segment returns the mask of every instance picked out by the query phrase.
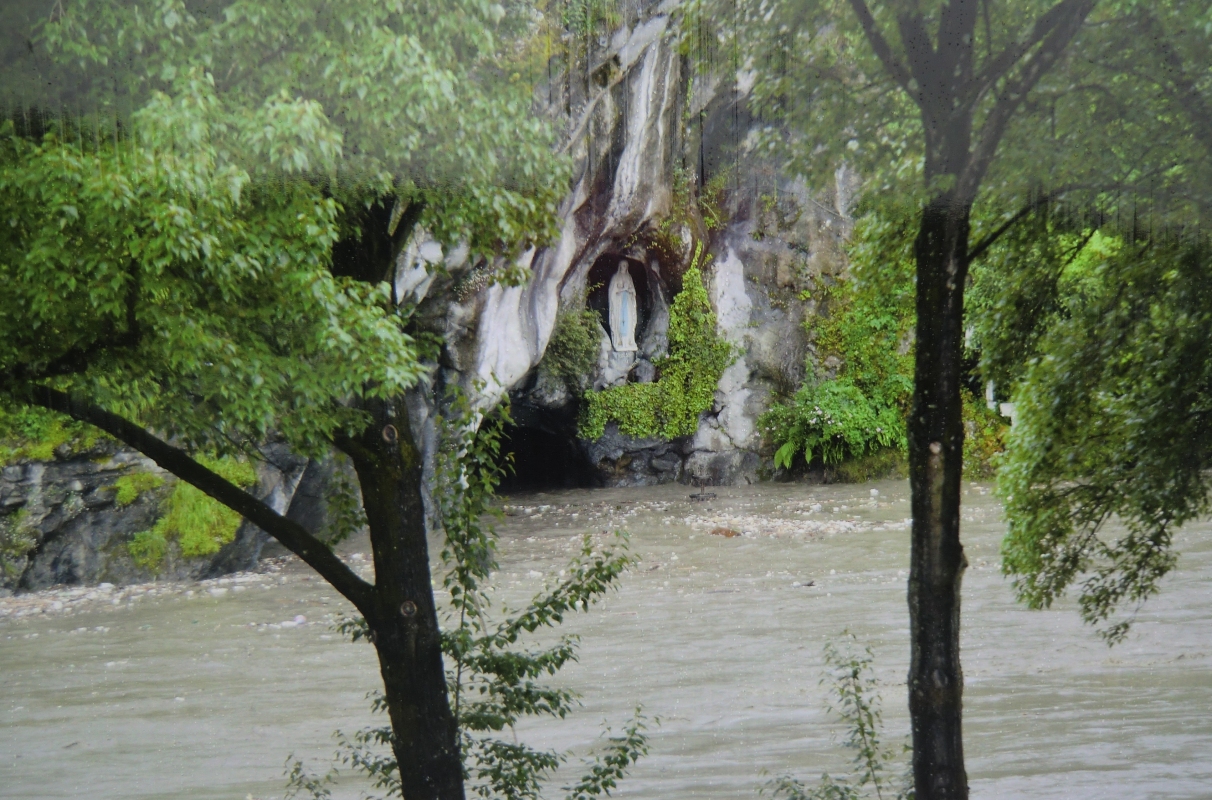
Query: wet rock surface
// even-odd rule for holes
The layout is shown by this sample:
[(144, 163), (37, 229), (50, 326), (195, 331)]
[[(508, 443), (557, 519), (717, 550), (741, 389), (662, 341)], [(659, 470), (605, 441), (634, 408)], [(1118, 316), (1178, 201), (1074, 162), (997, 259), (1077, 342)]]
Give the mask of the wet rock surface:
[[(0, 570), (0, 592), (31, 591), (56, 586), (122, 585), (152, 581), (208, 578), (255, 567), (268, 537), (260, 528), (244, 521), (231, 541), (210, 556), (184, 558), (171, 545), (165, 561), (152, 570), (137, 564), (128, 547), (137, 532), (150, 530), (162, 514), (164, 502), (177, 481), (145, 457), (108, 442), (83, 453), (65, 453), (52, 461), (19, 463), (5, 467), (0, 477), (0, 536), (21, 546), (6, 554), (7, 569)], [(257, 484), (249, 490), (280, 513), (288, 513), (309, 463), (279, 444), (262, 447), (262, 460), (257, 465)], [(118, 502), (119, 479), (142, 473), (157, 476), (161, 484), (141, 490), (127, 503)], [(323, 525), (323, 512), (310, 494), (301, 496), (297, 515), (304, 524)]]

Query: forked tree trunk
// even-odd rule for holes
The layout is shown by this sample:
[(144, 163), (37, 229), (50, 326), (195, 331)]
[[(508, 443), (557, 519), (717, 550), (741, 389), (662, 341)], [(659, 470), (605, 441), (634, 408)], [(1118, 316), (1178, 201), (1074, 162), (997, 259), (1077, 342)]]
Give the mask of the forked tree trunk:
[(367, 618), (379, 660), (404, 799), (409, 800), (463, 800), (465, 794), (457, 738), (457, 725), (449, 703), (430, 570), (422, 493), (422, 458), (411, 432), (404, 403), (374, 401), (364, 404), (373, 421), (355, 441), (342, 443), (358, 474), (374, 554), (376, 614)]
[(915, 251), (917, 271), (915, 385), (908, 430), (913, 522), (908, 598), (911, 636), (911, 662), (908, 680), (916, 796), (920, 800), (966, 800), (968, 792), (962, 745), (962, 676), (959, 653), (960, 611), (960, 584), (966, 561), (960, 541), (960, 494), (962, 473), (961, 362), (963, 335), (963, 290), (967, 275), (970, 204), (957, 202), (951, 193), (935, 196), (923, 210)]

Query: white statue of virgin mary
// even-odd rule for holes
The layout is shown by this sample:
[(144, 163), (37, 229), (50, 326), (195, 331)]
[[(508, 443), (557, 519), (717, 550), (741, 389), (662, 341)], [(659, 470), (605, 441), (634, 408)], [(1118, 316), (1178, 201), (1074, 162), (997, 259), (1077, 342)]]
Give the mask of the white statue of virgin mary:
[(620, 352), (632, 352), (638, 349), (635, 340), (635, 332), (637, 321), (637, 299), (635, 285), (629, 273), (627, 262), (621, 261), (616, 273), (612, 278), (608, 288), (611, 343), (614, 350)]

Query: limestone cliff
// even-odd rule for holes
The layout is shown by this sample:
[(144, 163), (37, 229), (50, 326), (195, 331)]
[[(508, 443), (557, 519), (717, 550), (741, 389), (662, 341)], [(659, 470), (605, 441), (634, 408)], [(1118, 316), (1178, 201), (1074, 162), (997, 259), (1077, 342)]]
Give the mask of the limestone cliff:
[[(588, 54), (590, 63), (567, 66), (539, 94), (542, 106), (568, 133), (567, 147), (576, 162), (574, 183), (561, 208), (561, 235), (551, 246), (523, 255), (531, 278), (522, 286), (493, 285), (452, 302), (441, 293), (420, 299), (430, 318), (440, 319), (446, 347), (431, 384), (415, 394), (413, 408), (420, 423), (435, 410), (435, 389), (454, 382), (475, 395), (482, 409), (509, 393), (518, 425), (512, 433), (521, 485), (634, 485), (677, 480), (718, 484), (759, 479), (769, 464), (756, 423), (774, 393), (795, 390), (812, 351), (802, 323), (815, 307), (801, 295), (817, 279), (839, 273), (844, 263), (840, 245), (847, 231), (851, 178), (839, 173), (835, 186), (810, 189), (746, 149), (751, 127), (746, 82), (695, 71), (678, 51), (677, 3), (665, 3), (642, 11)], [(669, 307), (696, 242), (702, 241), (711, 257), (705, 272), (721, 335), (734, 344), (739, 356), (720, 381), (714, 407), (702, 415), (696, 435), (674, 442), (624, 437), (612, 425), (597, 442), (577, 438), (577, 400), (566, 388), (545, 378), (538, 368), (560, 311), (584, 307), (602, 312), (600, 359), (585, 384), (598, 389), (623, 382), (654, 380), (653, 364), (664, 352)], [(606, 328), (604, 287), (621, 260), (627, 261), (641, 297), (638, 354), (612, 352)], [(400, 268), (408, 286), (420, 283), (426, 265), (421, 255), (428, 246), (432, 265), (442, 257), (436, 243), (422, 243)]]

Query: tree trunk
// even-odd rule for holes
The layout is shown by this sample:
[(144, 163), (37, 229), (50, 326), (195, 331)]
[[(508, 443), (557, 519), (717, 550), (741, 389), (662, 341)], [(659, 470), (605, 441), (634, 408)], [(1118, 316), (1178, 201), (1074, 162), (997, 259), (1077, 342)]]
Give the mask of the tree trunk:
[(908, 427), (913, 522), (908, 598), (910, 615), (911, 661), (908, 683), (912, 726), (914, 774), (917, 800), (955, 800), (969, 797), (962, 742), (962, 677), (959, 648), (961, 576), (967, 564), (959, 538), (963, 429), (961, 415), (961, 362), (963, 335), (963, 290), (967, 275), (970, 204), (957, 201), (952, 193), (937, 194), (924, 209), (915, 248), (917, 272), (915, 383), (911, 418)]
[(367, 619), (379, 659), (403, 794), (405, 800), (464, 800), (462, 768), (457, 739), (457, 724), (449, 704), (431, 579), (422, 492), (422, 459), (409, 425), (402, 399), (398, 402), (368, 401), (365, 406), (373, 421), (357, 439), (338, 442), (351, 457), (358, 475), (369, 526), (375, 566), (375, 614)]

